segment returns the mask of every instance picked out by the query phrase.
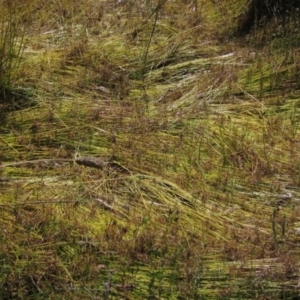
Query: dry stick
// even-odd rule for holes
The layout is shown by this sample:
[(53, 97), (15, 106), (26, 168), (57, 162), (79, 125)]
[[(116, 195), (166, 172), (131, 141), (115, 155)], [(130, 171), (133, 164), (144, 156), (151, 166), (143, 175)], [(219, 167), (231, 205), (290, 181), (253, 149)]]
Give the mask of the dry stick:
[(22, 161), (18, 162), (4, 164), (0, 164), (0, 168), (3, 168), (12, 166), (16, 166), (30, 164), (46, 163), (53, 162), (70, 162), (75, 161), (72, 159), (37, 159), (35, 160)]
[(48, 163), (55, 162), (59, 163), (60, 162), (73, 162), (75, 161), (77, 164), (99, 169), (104, 170), (102, 169), (108, 168), (121, 173), (125, 173), (130, 174), (131, 172), (127, 169), (116, 162), (110, 162), (106, 160), (96, 157), (90, 156), (86, 156), (88, 157), (79, 157), (74, 160), (74, 159), (40, 159), (23, 161), (10, 163), (2, 164), (0, 164), (0, 168), (30, 164)]
[(83, 165), (89, 167), (100, 169), (102, 170), (106, 168), (122, 173), (130, 174), (131, 172), (127, 169), (116, 162), (110, 162), (97, 157), (94, 157), (91, 156), (87, 157), (79, 157), (75, 159), (75, 162), (80, 165)]

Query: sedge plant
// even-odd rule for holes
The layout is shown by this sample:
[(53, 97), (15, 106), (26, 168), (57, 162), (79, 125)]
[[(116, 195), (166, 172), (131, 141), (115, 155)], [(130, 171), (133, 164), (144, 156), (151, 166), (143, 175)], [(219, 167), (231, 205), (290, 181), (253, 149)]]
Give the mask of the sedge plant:
[(18, 75), (18, 70), (20, 65), (25, 44), (25, 30), (21, 19), (22, 13), (23, 8), (19, 5), (12, 4), (12, 2), (8, 1), (7, 2), (1, 1), (0, 6), (1, 10), (0, 23), (0, 91), (1, 97), (0, 101), (9, 101), (12, 95), (14, 82)]

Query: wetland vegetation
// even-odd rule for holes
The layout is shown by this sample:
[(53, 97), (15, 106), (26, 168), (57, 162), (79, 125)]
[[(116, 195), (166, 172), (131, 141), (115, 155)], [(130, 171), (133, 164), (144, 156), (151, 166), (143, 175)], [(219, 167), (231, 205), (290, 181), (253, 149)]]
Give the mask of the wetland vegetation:
[(0, 299), (300, 299), (300, 293), (300, 189), (300, 48), (299, 11), (295, 9), (286, 14), (274, 14), (272, 18), (261, 17), (247, 32), (236, 33), (247, 12), (248, 0), (213, 1), (209, 0), (76, 0), (17, 0), (13, 3), (2, 0), (0, 4), (0, 178)]

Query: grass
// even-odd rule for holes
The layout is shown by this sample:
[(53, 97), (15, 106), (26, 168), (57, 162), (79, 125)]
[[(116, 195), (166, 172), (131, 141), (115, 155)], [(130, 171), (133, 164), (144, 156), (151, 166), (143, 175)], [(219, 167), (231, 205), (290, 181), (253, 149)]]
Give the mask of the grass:
[(14, 86), (14, 81), (17, 76), (17, 74), (25, 44), (24, 40), (26, 23), (22, 21), (22, 12), (18, 3), (13, 6), (10, 2), (5, 3), (4, 0), (1, 4), (2, 15), (0, 21), (0, 90), (1, 100), (0, 102), (2, 109), (8, 108), (15, 106), (14, 99), (18, 98)]
[[(32, 105), (5, 114), (0, 127), (1, 281), (0, 298), (5, 299), (293, 299), (298, 298), (299, 264), (299, 184), (300, 180), (299, 139), (299, 37), (292, 17), (284, 37), (277, 33), (279, 19), (243, 38), (236, 39), (231, 36), (236, 16), (243, 1), (225, 1), (221, 4), (200, 0), (194, 10), (195, 1), (148, 1), (144, 4), (134, 1), (121, 2), (116, 6), (106, 1), (93, 2), (47, 1), (36, 0), (24, 6), (27, 16), (26, 44), (15, 86), (31, 90)], [(124, 173), (105, 168), (101, 170), (76, 164), (76, 155), (97, 157), (116, 162), (130, 171)]]

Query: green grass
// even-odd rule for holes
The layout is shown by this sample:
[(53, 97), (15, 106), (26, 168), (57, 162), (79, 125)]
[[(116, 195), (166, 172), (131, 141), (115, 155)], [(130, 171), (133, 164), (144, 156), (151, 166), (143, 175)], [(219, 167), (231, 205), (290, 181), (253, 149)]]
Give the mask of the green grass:
[[(6, 112), (1, 119), (0, 136), (0, 230), (1, 246), (0, 298), (5, 299), (292, 299), (299, 296), (299, 189), (300, 179), (299, 134), (299, 37), (291, 20), (285, 38), (269, 34), (278, 27), (278, 19), (247, 37), (236, 39), (231, 36), (236, 16), (243, 1), (226, 1), (216, 5), (211, 1), (197, 1), (197, 11), (193, 10), (194, 1), (166, 1), (156, 14), (154, 10), (160, 1), (135, 2), (128, 1), (116, 7), (106, 1), (80, 1), (75, 4), (67, 0), (44, 2), (36, 0), (23, 7), (30, 13), (23, 21), (27, 23), (26, 43), (15, 86), (30, 91), (30, 103), (22, 109)], [(76, 164), (76, 155), (97, 157), (116, 162), (131, 172), (119, 173), (108, 168), (98, 169)], [(229, 13), (225, 21), (224, 10)]]
[(21, 91), (16, 91), (14, 84), (21, 61), (23, 52), (25, 46), (26, 22), (22, 21), (23, 13), (20, 5), (16, 2), (14, 6), (10, 2), (4, 3), (3, 0), (1, 4), (0, 33), (0, 97), (1, 95), (0, 103), (2, 110), (6, 108), (10, 109), (13, 107), (17, 106), (16, 100), (18, 100)]

